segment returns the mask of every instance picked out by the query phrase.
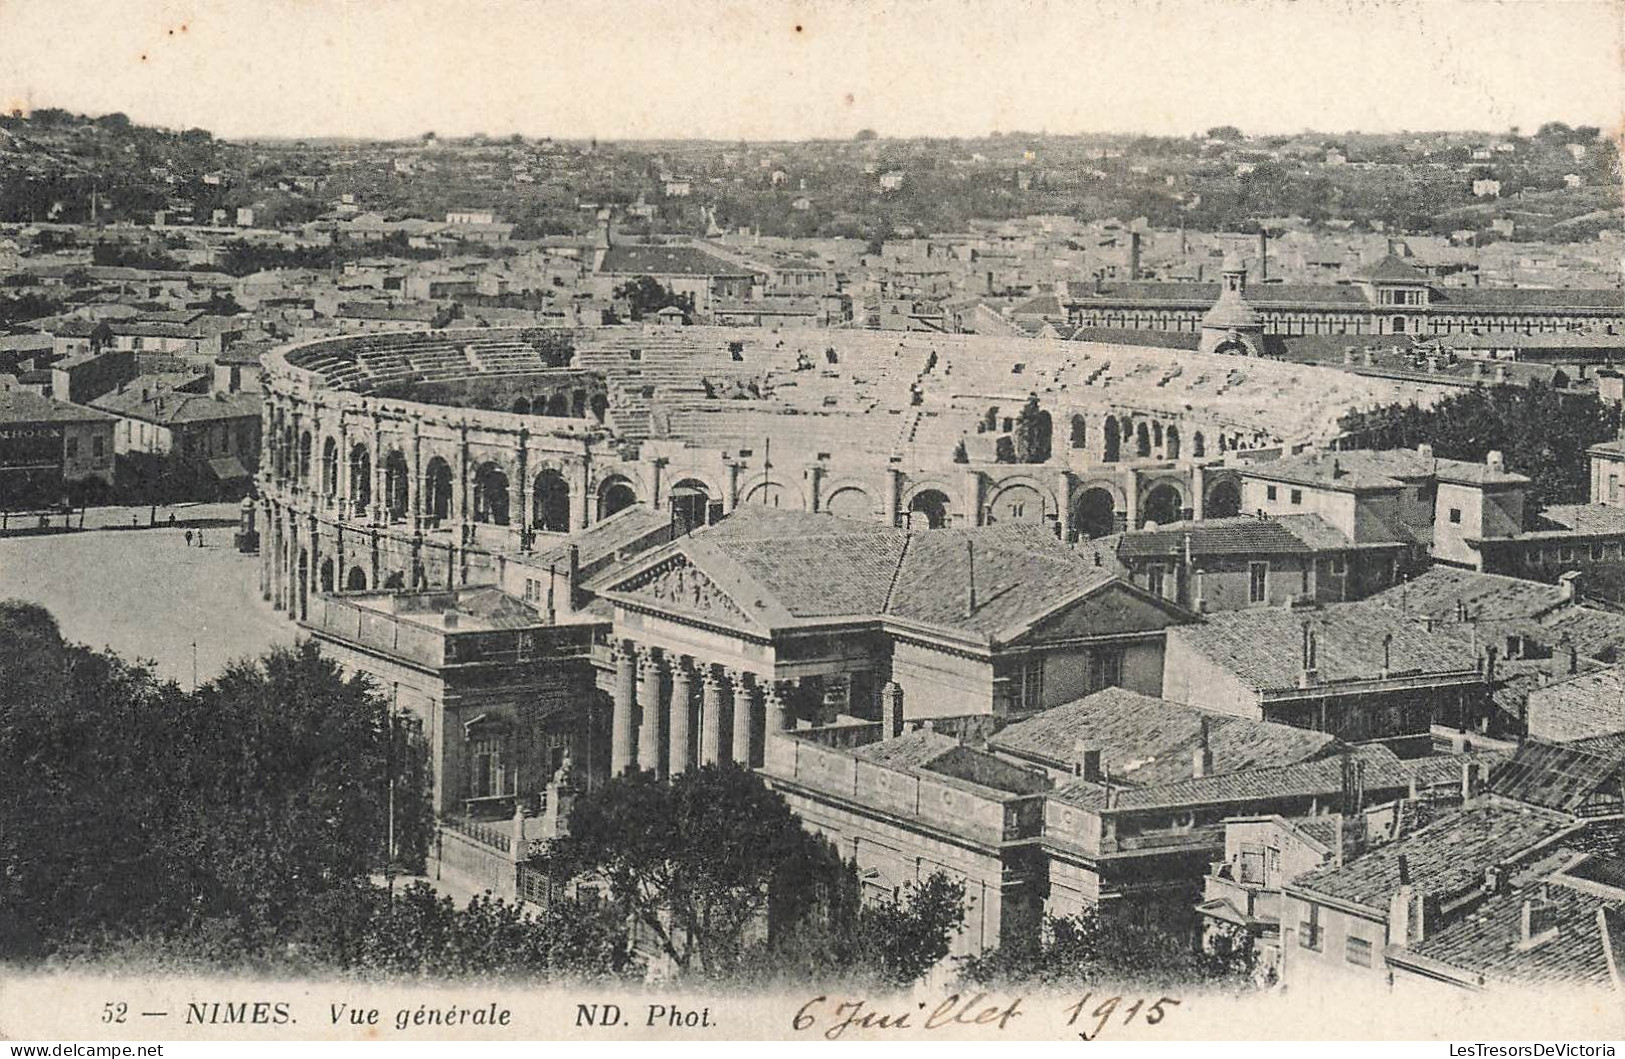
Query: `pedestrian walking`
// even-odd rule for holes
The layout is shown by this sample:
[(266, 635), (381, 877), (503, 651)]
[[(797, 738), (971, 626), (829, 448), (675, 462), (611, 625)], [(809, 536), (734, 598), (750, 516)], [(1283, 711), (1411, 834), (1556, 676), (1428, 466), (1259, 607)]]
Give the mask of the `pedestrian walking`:
[(184, 532), (185, 543), (189, 548), (192, 543), (192, 531), (189, 529)]

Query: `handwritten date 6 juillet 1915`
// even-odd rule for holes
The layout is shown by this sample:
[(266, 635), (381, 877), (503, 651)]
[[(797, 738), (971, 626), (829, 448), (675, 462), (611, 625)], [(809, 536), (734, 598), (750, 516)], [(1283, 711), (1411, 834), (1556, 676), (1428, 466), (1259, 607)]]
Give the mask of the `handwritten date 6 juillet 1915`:
[[(1004, 1031), (1033, 1005), (1020, 995), (1005, 1001), (985, 993), (955, 994), (933, 1005), (923, 1001), (886, 1010), (865, 999), (842, 999), (819, 995), (802, 1005), (791, 1022), (797, 1033), (816, 1034), (828, 1040), (838, 1040), (850, 1033), (860, 1035), (867, 1031), (950, 1030), (962, 1031), (973, 1027)], [(1059, 1009), (1067, 1027), (1085, 1041), (1094, 1040), (1111, 1025), (1130, 1026), (1139, 1018), (1151, 1027), (1160, 1024), (1181, 1000), (1163, 995), (1155, 999), (1089, 992)]]

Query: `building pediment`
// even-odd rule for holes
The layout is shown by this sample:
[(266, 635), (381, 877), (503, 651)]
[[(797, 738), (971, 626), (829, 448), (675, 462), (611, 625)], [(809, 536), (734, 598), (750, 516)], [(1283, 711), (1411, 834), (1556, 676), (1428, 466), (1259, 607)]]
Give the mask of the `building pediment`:
[(630, 602), (642, 602), (659, 609), (669, 609), (733, 624), (758, 624), (725, 590), (680, 552), (668, 556), (612, 585), (609, 592), (624, 597)]
[(1064, 605), (1036, 622), (1027, 630), (1008, 642), (1027, 646), (1072, 641), (1082, 639), (1160, 631), (1170, 626), (1188, 622), (1192, 619), (1182, 608), (1144, 593), (1122, 582), (1112, 582), (1095, 591)]

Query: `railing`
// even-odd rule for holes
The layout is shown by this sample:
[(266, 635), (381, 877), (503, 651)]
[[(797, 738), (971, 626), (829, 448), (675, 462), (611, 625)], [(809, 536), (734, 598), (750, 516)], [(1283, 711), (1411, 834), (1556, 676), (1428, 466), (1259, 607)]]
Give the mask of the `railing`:
[(505, 853), (511, 851), (512, 839), (512, 828), (510, 824), (493, 824), (462, 817), (447, 816), (440, 821), (442, 826), (489, 847)]

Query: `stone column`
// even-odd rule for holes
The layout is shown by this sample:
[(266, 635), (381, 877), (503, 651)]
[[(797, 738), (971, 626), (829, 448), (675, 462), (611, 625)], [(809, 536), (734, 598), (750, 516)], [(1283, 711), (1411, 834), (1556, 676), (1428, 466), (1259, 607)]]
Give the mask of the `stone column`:
[(1199, 520), (1205, 518), (1205, 469), (1200, 464), (1193, 466), (1191, 480), (1191, 517)]
[(768, 735), (791, 728), (794, 722), (788, 698), (794, 686), (793, 682), (773, 681), (766, 686), (764, 699), (765, 711), (765, 730)]
[(1130, 530), (1139, 529), (1139, 513), (1138, 476), (1136, 470), (1128, 469), (1123, 472), (1123, 486), (1126, 498), (1125, 503), (1126, 507), (1125, 516), (1126, 529)]
[(269, 509), (270, 513), (266, 524), (269, 535), (269, 597), (275, 610), (283, 610), (284, 585), (282, 570), (285, 554), (282, 508), (280, 504), (270, 504)]
[(408, 482), (408, 523), (415, 530), (421, 530), (423, 524), (422, 515), (422, 473), (420, 422), (415, 417), (411, 424), (410, 455), (410, 466)]
[(353, 484), (351, 479), (350, 456), (351, 445), (348, 430), (348, 418), (342, 408), (339, 412), (339, 432), (338, 436), (339, 452), (337, 475), (338, 486), (337, 493), (339, 511), (345, 520), (353, 516), (354, 508), (352, 497)]
[(1072, 510), (1070, 501), (1071, 477), (1069, 472), (1062, 470), (1056, 474), (1055, 491), (1058, 503), (1058, 522), (1060, 539), (1064, 542), (1071, 542), (1073, 535)]
[(634, 728), (634, 700), (636, 685), (636, 658), (630, 647), (624, 641), (615, 650), (616, 675), (612, 699), (611, 751), (611, 776), (618, 776), (635, 763)]
[(271, 573), (274, 551), (274, 532), (273, 527), (272, 504), (268, 499), (261, 502), (261, 520), (262, 534), (260, 546), (260, 587), (263, 600), (270, 601), (272, 597), (272, 577)]
[(723, 690), (721, 681), (709, 665), (703, 670), (702, 689), (700, 760), (702, 765), (720, 764), (725, 759), (725, 742), (723, 730), (722, 699)]
[(734, 762), (745, 768), (751, 767), (754, 720), (753, 690), (748, 682), (748, 675), (739, 671), (730, 671), (728, 675), (732, 685), (733, 696), (732, 741), (732, 757)]
[(808, 483), (809, 511), (818, 512), (823, 510), (823, 498), (821, 494), (823, 482), (824, 468), (815, 464), (806, 468), (806, 476)]
[(639, 710), (637, 753), (638, 764), (641, 769), (654, 771), (659, 775), (666, 775), (660, 767), (662, 743), (662, 715), (663, 711), (661, 661), (652, 650), (645, 648), (639, 651), (639, 677), (637, 690)]
[(672, 776), (678, 775), (692, 767), (694, 759), (693, 745), (692, 686), (692, 674), (686, 658), (678, 657), (671, 660), (671, 682), (668, 769)]
[(951, 514), (954, 521), (963, 526), (972, 527), (982, 525), (982, 485), (980, 473), (967, 467), (964, 473), (960, 510), (954, 510)]
[(516, 527), (522, 550), (527, 547), (528, 535), (531, 525), (531, 490), (528, 451), (529, 430), (522, 427), (519, 432), (518, 459), (518, 480), (516, 484), (517, 510), (517, 519), (511, 516), (515, 513), (510, 512), (510, 524)]
[(885, 471), (885, 487), (883, 499), (884, 509), (882, 513), (882, 522), (886, 525), (894, 527), (898, 525), (901, 471), (888, 467)]
[(571, 485), (570, 500), (570, 528), (575, 529), (584, 529), (589, 525), (592, 507), (589, 496), (590, 482), (589, 468), (586, 460), (582, 459), (574, 465), (576, 481)]
[(731, 513), (737, 505), (738, 491), (738, 483), (740, 467), (737, 462), (728, 462), (727, 467), (727, 480), (725, 492), (722, 498), (723, 503), (724, 515)]
[(315, 515), (309, 515), (307, 523), (307, 528), (309, 560), (309, 567), (307, 573), (307, 587), (308, 597), (313, 597), (318, 594), (320, 587), (320, 576), (319, 569), (320, 563), (318, 522)]
[(470, 501), (468, 432), (466, 424), (459, 426), (459, 466), (457, 482), (458, 495), (456, 499), (459, 520), (466, 525), (470, 520)]
[(383, 438), (380, 419), (375, 412), (373, 419), (373, 438), (371, 468), (372, 480), (371, 498), (372, 502), (371, 521), (375, 524), (384, 524), (384, 511), (383, 488), (385, 455), (383, 451)]

